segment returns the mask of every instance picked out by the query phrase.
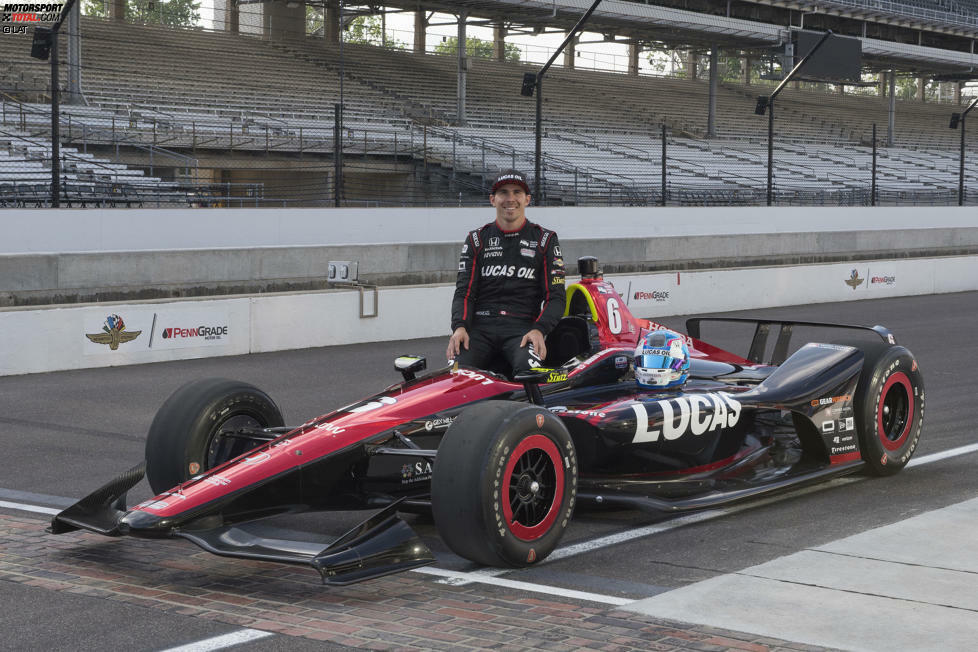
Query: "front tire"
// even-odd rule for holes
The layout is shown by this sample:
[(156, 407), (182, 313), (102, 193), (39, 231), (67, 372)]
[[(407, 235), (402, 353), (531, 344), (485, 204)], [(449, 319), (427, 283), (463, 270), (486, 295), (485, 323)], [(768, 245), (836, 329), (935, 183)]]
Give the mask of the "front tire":
[(223, 436), (222, 431), (245, 427), (258, 428), (277, 427), (285, 425), (280, 410), (266, 393), (247, 383), (219, 378), (210, 378), (191, 382), (181, 387), (167, 399), (156, 414), (149, 431), (146, 444), (146, 476), (153, 491), (158, 494), (246, 452), (259, 445), (253, 440)]
[(488, 401), (470, 407), (460, 415), (445, 434), (438, 449), (431, 484), (432, 512), (441, 537), (456, 554), (486, 566), (525, 567), (546, 558), (555, 548), (567, 527), (575, 505), (578, 468), (575, 450), (569, 433), (558, 417), (538, 406), (504, 401)]
[(916, 449), (922, 429), (925, 399), (922, 375), (911, 352), (906, 347), (890, 345), (882, 342), (862, 343), (857, 345), (866, 355), (854, 397), (857, 432), (862, 456), (870, 473), (879, 476), (894, 475), (906, 465)]

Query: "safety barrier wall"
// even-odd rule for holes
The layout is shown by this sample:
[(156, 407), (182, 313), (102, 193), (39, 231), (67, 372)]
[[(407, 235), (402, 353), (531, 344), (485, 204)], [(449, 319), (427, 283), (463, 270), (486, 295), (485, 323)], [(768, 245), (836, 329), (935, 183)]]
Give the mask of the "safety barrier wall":
[[(0, 255), (12, 254), (274, 247), (331, 246), (355, 244), (460, 243), (466, 232), (494, 219), (487, 201), (487, 208), (313, 209), (210, 209), (7, 209), (0, 212)], [(711, 235), (838, 232), (857, 229), (885, 231), (942, 227), (975, 227), (974, 207), (834, 207), (830, 208), (812, 207), (549, 207), (529, 207), (528, 218), (558, 232), (562, 240)]]
[[(466, 230), (488, 218), (484, 209), (339, 210), (335, 212), (298, 209), (278, 212), (243, 211), (66, 211), (78, 224), (54, 210), (0, 212), (0, 221), (8, 222), (10, 237), (0, 241), (0, 292), (0, 305), (31, 305), (324, 289), (329, 260), (357, 261), (361, 279), (380, 286), (451, 282), (456, 276), (458, 250)], [(558, 230), (567, 267), (573, 273), (579, 255), (596, 255), (608, 272), (639, 273), (673, 270), (818, 263), (896, 257), (923, 257), (978, 254), (978, 227), (973, 216), (955, 209), (932, 210), (925, 218), (918, 209), (682, 209), (616, 209), (605, 215), (597, 209), (538, 209), (531, 216)], [(352, 241), (371, 237), (369, 245)], [(195, 219), (204, 225), (198, 229), (191, 228)], [(265, 213), (268, 225), (255, 216)], [(439, 241), (448, 232), (452, 240)], [(403, 240), (383, 242), (395, 236)], [(43, 245), (53, 251), (37, 251)]]
[[(59, 306), (36, 309), (18, 308), (0, 310), (0, 375), (154, 362), (376, 341), (448, 335), (452, 284), (382, 288), (378, 290), (376, 316), (360, 316), (373, 313), (373, 296), (354, 289), (210, 299)], [(646, 317), (938, 293), (978, 290), (978, 255), (932, 258), (896, 259), (795, 266), (760, 267), (609, 276), (635, 316)], [(823, 321), (833, 321), (833, 314), (827, 309)]]

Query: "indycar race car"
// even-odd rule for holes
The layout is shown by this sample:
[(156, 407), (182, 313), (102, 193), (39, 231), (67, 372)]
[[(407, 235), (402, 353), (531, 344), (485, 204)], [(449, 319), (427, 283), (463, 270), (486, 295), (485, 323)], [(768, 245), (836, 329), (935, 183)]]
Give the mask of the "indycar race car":
[[(439, 536), (456, 554), (486, 566), (521, 567), (541, 562), (557, 547), (577, 504), (675, 513), (715, 506), (863, 470), (880, 476), (895, 473), (908, 463), (921, 435), (925, 397), (921, 372), (913, 355), (886, 328), (759, 319), (699, 318), (688, 320), (689, 378), (683, 387), (654, 392), (635, 384), (633, 357), (638, 339), (662, 325), (634, 317), (612, 284), (604, 279), (593, 257), (579, 259), (580, 281), (568, 285), (565, 316), (548, 336), (544, 367), (511, 379), (499, 371), (452, 366), (424, 375), (425, 359), (406, 355), (394, 361), (404, 380), (371, 397), (288, 428), (271, 397), (251, 385), (224, 379), (201, 379), (179, 388), (160, 408), (148, 432), (145, 461), (54, 517), (50, 530), (57, 534), (82, 528), (109, 536), (182, 537), (218, 555), (311, 565), (327, 583), (347, 584), (433, 563), (434, 555), (398, 513), (431, 510)], [(302, 532), (268, 535), (255, 521), (299, 512), (377, 509), (377, 513), (332, 542)], [(754, 328), (745, 358), (702, 341), (699, 333), (704, 322)], [(823, 327), (862, 335), (862, 339), (807, 343), (794, 350), (789, 339), (798, 325)], [(156, 497), (127, 509), (126, 494), (145, 475)]]

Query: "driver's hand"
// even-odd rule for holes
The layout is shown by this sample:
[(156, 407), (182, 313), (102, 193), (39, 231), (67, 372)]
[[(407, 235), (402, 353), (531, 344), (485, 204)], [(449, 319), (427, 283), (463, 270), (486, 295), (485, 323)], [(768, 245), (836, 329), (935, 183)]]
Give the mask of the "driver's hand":
[(446, 357), (450, 361), (456, 357), (460, 352), (462, 347), (469, 350), (469, 334), (464, 326), (459, 326), (453, 333), (450, 338), (446, 353)]
[(540, 330), (534, 328), (527, 332), (523, 337), (520, 343), (520, 347), (526, 346), (528, 342), (532, 345), (533, 350), (540, 360), (544, 360), (546, 357), (546, 349), (544, 336)]

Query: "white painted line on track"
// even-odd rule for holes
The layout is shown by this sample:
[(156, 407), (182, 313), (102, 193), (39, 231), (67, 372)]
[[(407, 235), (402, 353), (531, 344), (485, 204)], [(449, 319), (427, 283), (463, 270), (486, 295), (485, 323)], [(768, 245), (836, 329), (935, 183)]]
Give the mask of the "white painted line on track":
[[(729, 515), (749, 509), (810, 493), (865, 480), (866, 476), (846, 476), (820, 484), (745, 502), (741, 504), (721, 509), (713, 509), (685, 514), (661, 523), (622, 532), (556, 549), (541, 564), (545, 564), (613, 545)], [(439, 577), (438, 583), (457, 585), (481, 583), (526, 591), (616, 605), (631, 604), (634, 600), (508, 579), (499, 576), (514, 571), (510, 569), (485, 568), (468, 572), (429, 567), (421, 567), (411, 571)], [(978, 451), (978, 444), (971, 444), (912, 459), (906, 467), (923, 465)], [(55, 515), (62, 510), (27, 504), (0, 501), (0, 508), (4, 508)], [(194, 648), (185, 646), (163, 652), (182, 652), (186, 650), (208, 650), (221, 648)], [(240, 630), (244, 632), (257, 632), (260, 630)], [(266, 631), (259, 634), (270, 635)]]
[(64, 510), (39, 506), (21, 503), (16, 503), (5, 501), (0, 501), (0, 508), (4, 508), (46, 514), (55, 515)]
[(925, 464), (978, 451), (978, 444), (970, 444), (917, 458), (913, 458), (907, 463), (906, 468)]
[(450, 580), (461, 580), (457, 582), (445, 582), (449, 584), (457, 584), (480, 583), (537, 593), (543, 593), (551, 596), (569, 598), (619, 606), (630, 604), (636, 601), (632, 599), (624, 598), (526, 582), (506, 579), (476, 572), (462, 572), (430, 567), (413, 568), (413, 572), (437, 576)]
[(204, 652), (222, 649), (275, 635), (271, 632), (253, 629), (242, 629), (227, 634), (214, 637), (188, 644), (163, 650), (162, 652)]

